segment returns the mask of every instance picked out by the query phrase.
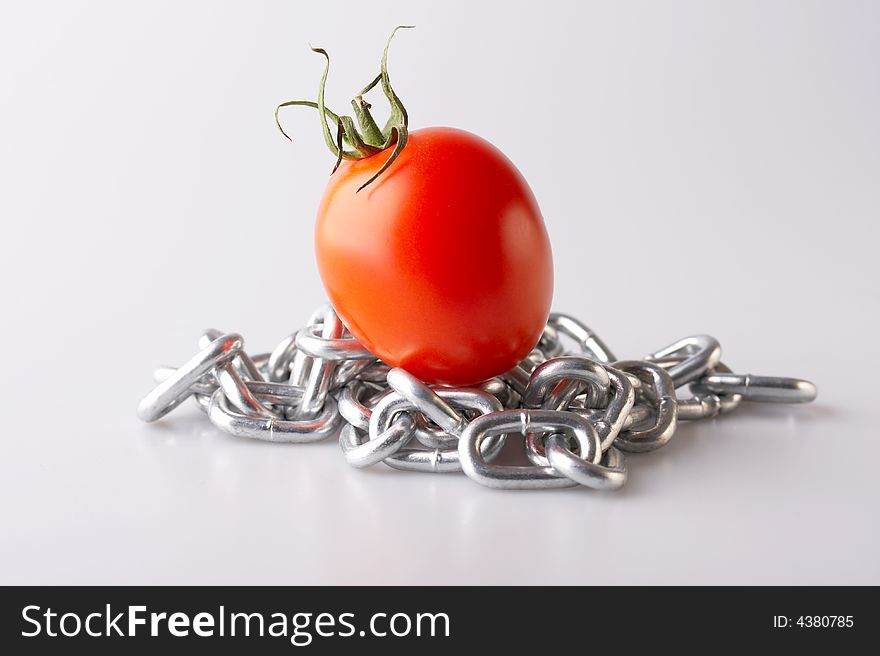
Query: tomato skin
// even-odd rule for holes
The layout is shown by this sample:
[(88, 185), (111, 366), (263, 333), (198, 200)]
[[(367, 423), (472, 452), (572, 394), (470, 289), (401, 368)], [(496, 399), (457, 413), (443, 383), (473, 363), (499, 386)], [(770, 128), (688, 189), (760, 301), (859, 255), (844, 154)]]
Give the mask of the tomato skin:
[(344, 161), (331, 177), (319, 208), (316, 226), (317, 267), (332, 304), (353, 335), (388, 365), (402, 367), (425, 382), (459, 385), (475, 383), (507, 371), (524, 358), (537, 343), (548, 316), (552, 299), (553, 273), (551, 246), (537, 202), (523, 177), (500, 151), (478, 136), (458, 129), (438, 127), (414, 131), (396, 161), (371, 184), (356, 194), (356, 189), (378, 170), (390, 154), (390, 149), (367, 159)]

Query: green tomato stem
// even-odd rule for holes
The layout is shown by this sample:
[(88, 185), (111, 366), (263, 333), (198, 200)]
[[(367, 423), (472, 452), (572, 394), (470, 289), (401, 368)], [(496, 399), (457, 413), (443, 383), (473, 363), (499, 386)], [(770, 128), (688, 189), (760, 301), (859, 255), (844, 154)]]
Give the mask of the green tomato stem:
[[(280, 123), (279, 113), (282, 108), (290, 106), (305, 106), (317, 109), (325, 142), (328, 148), (336, 159), (332, 174), (336, 171), (342, 160), (357, 160), (374, 156), (394, 145), (394, 150), (377, 172), (358, 188), (358, 193), (377, 179), (396, 159), (408, 142), (408, 116), (404, 106), (392, 88), (387, 68), (387, 60), (390, 43), (397, 31), (414, 27), (409, 25), (401, 25), (394, 29), (386, 42), (380, 65), (380, 73), (351, 102), (360, 131), (351, 117), (334, 113), (325, 104), (325, 90), (330, 62), (329, 54), (323, 48), (311, 48), (326, 59), (319, 86), (317, 102), (305, 100), (295, 100), (282, 103), (276, 107), (275, 116), (276, 124), (283, 135), (292, 141)], [(382, 91), (390, 106), (390, 115), (381, 131), (370, 113), (371, 106), (362, 96), (381, 84)], [(335, 140), (330, 127), (334, 123), (336, 130)], [(344, 144), (348, 144), (353, 150), (344, 150)]]

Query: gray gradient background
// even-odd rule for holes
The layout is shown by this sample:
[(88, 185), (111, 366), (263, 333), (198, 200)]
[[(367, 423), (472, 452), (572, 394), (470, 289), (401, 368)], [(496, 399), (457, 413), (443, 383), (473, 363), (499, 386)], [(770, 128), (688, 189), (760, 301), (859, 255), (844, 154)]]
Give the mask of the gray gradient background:
[[(0, 466), (0, 583), (880, 583), (878, 512), (880, 445), (877, 385), (870, 372), (878, 362), (878, 213), (880, 197), (880, 4), (868, 2), (441, 2), (352, 3), (6, 2), (0, 12), (0, 170), (3, 229), (3, 415)], [(523, 171), (541, 204), (555, 251), (555, 308), (584, 318), (623, 357), (636, 357), (689, 333), (707, 332), (721, 339), (725, 361), (740, 372), (803, 376), (819, 384), (819, 402), (804, 407), (753, 407), (719, 421), (684, 425), (667, 449), (629, 459), (632, 479), (617, 495), (578, 490), (508, 493), (483, 489), (461, 476), (410, 475), (379, 467), (359, 472), (346, 466), (335, 443), (285, 447), (234, 440), (218, 432), (190, 405), (156, 425), (139, 424), (134, 411), (156, 365), (180, 363), (195, 352), (197, 334), (207, 326), (242, 332), (253, 352), (268, 350), (324, 300), (311, 249), (314, 212), (332, 162), (320, 139), (315, 114), (293, 109), (284, 118), (297, 143), (279, 137), (271, 116), (277, 101), (314, 95), (322, 63), (306, 44), (324, 45), (334, 58), (327, 99), (337, 108), (374, 75), (388, 29), (406, 21), (419, 29), (399, 34), (391, 53), (391, 73), (414, 127), (444, 124), (470, 129), (497, 144)]]

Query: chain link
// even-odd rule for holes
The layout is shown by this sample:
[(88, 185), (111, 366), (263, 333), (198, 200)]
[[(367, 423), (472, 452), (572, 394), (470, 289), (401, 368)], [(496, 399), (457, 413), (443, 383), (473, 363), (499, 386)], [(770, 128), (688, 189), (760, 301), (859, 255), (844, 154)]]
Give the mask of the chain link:
[[(569, 315), (552, 313), (537, 347), (516, 368), (473, 387), (429, 386), (404, 370), (381, 363), (350, 334), (329, 305), (314, 312), (305, 327), (283, 339), (271, 353), (248, 356), (241, 335), (208, 329), (198, 338), (199, 353), (179, 368), (161, 367), (153, 374), (158, 384), (138, 405), (138, 416), (146, 422), (156, 421), (192, 397), (214, 426), (234, 436), (273, 442), (305, 443), (323, 440), (337, 433), (345, 461), (357, 468), (383, 463), (395, 469), (424, 472), (463, 472), (471, 479), (487, 487), (510, 489), (581, 487), (612, 491), (624, 485), (627, 475), (623, 452), (644, 452), (661, 448), (673, 438), (678, 422), (711, 418), (737, 410), (743, 402), (806, 403), (816, 398), (816, 385), (801, 379), (735, 374), (721, 360), (721, 345), (710, 335), (687, 336), (638, 360), (617, 360), (605, 343), (587, 326)], [(519, 456), (504, 444), (515, 434), (523, 439)]]

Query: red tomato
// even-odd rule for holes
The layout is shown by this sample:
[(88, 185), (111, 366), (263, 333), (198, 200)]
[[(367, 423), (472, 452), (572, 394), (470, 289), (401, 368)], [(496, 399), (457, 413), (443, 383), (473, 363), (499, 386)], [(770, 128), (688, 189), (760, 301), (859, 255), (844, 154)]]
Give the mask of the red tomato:
[(413, 131), (405, 148), (386, 171), (359, 193), (355, 191), (379, 169), (390, 153), (390, 149), (369, 158), (343, 162), (331, 177), (319, 208), (316, 229), (317, 265), (333, 307), (354, 336), (388, 365), (401, 367), (426, 382), (461, 385), (478, 382), (507, 371), (524, 358), (537, 343), (547, 319), (552, 297), (553, 273), (550, 243), (537, 202), (521, 174), (497, 148), (471, 133), (451, 128), (430, 128)]

